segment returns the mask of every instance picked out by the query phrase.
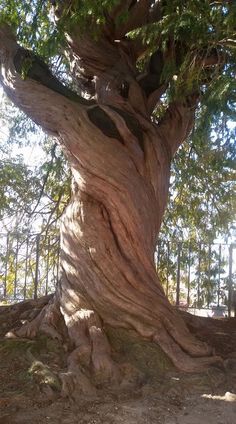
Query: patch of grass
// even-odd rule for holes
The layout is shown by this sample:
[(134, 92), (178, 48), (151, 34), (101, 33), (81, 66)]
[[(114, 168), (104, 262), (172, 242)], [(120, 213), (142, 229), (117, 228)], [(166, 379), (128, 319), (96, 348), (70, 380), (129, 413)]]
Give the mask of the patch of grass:
[(131, 330), (121, 329), (115, 329), (110, 327), (106, 327), (106, 333), (111, 344), (115, 352), (115, 360), (121, 363), (124, 362), (129, 362), (144, 374), (149, 379), (154, 379), (162, 376), (167, 371), (168, 371), (174, 368), (170, 360), (157, 344), (143, 339), (135, 332)]
[(16, 357), (19, 355), (23, 356), (27, 354), (28, 349), (34, 344), (35, 344), (35, 341), (29, 340), (23, 340), (15, 338), (16, 339), (9, 339), (5, 338), (7, 339), (1, 339), (0, 342), (0, 354), (4, 356)]
[(50, 365), (44, 363), (41, 359), (46, 357), (46, 362), (51, 362), (57, 356), (61, 357), (64, 353), (63, 349), (59, 342), (50, 339), (43, 335), (32, 340), (12, 338), (12, 339), (5, 338), (0, 340), (0, 368), (4, 369), (5, 373), (9, 372), (15, 375), (15, 379), (21, 384), (29, 384), (36, 383), (40, 385), (48, 385), (55, 391), (60, 390), (61, 383), (55, 372), (51, 370)]
[(61, 384), (59, 379), (56, 374), (52, 372), (52, 370), (46, 365), (40, 361), (36, 360), (32, 362), (32, 364), (28, 371), (31, 376), (36, 380), (38, 384), (43, 385), (41, 384), (48, 385), (54, 390), (59, 391), (61, 387)]

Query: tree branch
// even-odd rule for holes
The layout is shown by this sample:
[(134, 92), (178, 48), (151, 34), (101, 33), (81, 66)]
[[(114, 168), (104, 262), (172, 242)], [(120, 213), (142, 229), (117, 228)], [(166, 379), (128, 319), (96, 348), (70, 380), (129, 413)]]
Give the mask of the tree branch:
[(147, 109), (149, 114), (151, 115), (154, 110), (157, 106), (157, 105), (160, 100), (162, 96), (165, 92), (168, 86), (166, 83), (161, 85), (148, 96), (147, 103)]
[[(151, 113), (160, 99), (160, 98), (164, 93), (168, 85), (170, 78), (163, 81), (163, 71), (165, 62), (168, 61), (168, 56), (173, 57), (176, 62), (177, 69), (179, 68), (183, 60), (178, 51), (178, 44), (170, 46), (170, 51), (163, 52), (160, 50), (156, 50), (151, 56), (148, 66), (148, 72), (141, 77), (138, 82), (146, 95), (149, 114)], [(197, 69), (204, 69), (210, 72), (216, 67), (225, 64), (227, 58), (225, 54), (218, 52), (216, 48), (207, 51), (204, 56), (203, 52), (196, 54), (193, 59), (190, 68), (193, 66)], [(186, 81), (188, 78), (189, 69), (187, 69), (185, 75)], [(204, 81), (199, 81), (199, 86)]]
[[(52, 73), (48, 66), (43, 62), (41, 58), (37, 56), (32, 52), (21, 47), (19, 47), (13, 59), (14, 64), (16, 72), (24, 78), (29, 78), (38, 82), (56, 92), (66, 97), (71, 100), (79, 103), (84, 102), (83, 99), (74, 92), (60, 82)], [(85, 100), (85, 104), (87, 103)]]
[(147, 108), (149, 113), (151, 114), (161, 97), (167, 89), (168, 82), (162, 80), (162, 74), (164, 66), (164, 56), (161, 50), (156, 50), (151, 56), (148, 66), (148, 71), (143, 75), (139, 77), (138, 81), (140, 86), (144, 92), (146, 96), (147, 100)]
[[(24, 49), (18, 45), (15, 38), (12, 33), (11, 29), (6, 25), (0, 26), (0, 81), (6, 93), (16, 106), (20, 107), (25, 113), (39, 125), (41, 125), (47, 132), (55, 134), (60, 130), (60, 124), (64, 121), (63, 106), (72, 108), (92, 104), (71, 91), (57, 80), (45, 64), (31, 52)], [(25, 68), (27, 72), (25, 76), (23, 74)], [(60, 103), (62, 107), (57, 107)]]
[(149, 0), (139, 0), (141, 1), (135, 3), (133, 7), (131, 7), (128, 14), (128, 18), (126, 19), (124, 23), (117, 26), (115, 33), (115, 37), (119, 39), (124, 37), (128, 32), (137, 28), (144, 25), (146, 22), (148, 18), (149, 13), (149, 9), (151, 1)]
[(109, 18), (114, 22), (124, 11), (129, 10), (132, 5), (132, 3), (135, 1), (131, 0), (120, 0), (120, 2), (115, 6), (113, 8), (109, 13)]
[(57, 144), (56, 143), (52, 146), (51, 153), (51, 158), (49, 166), (47, 171), (45, 175), (44, 174), (43, 182), (39, 195), (38, 199), (35, 206), (34, 207), (33, 211), (29, 214), (32, 215), (35, 213), (38, 206), (41, 201), (42, 198), (44, 194), (45, 188), (46, 185), (52, 168), (53, 162), (55, 158), (55, 153)]
[(227, 59), (227, 55), (225, 54), (223, 54), (217, 51), (218, 50), (214, 48), (204, 57), (200, 58), (196, 58), (196, 62), (197, 66), (204, 68), (208, 68), (221, 65), (224, 65)]
[(231, 47), (235, 48), (236, 46), (236, 41), (235, 39), (227, 38), (225, 39), (221, 39), (223, 40), (218, 41), (218, 44), (226, 47)]
[(195, 112), (197, 105), (198, 99), (198, 95), (194, 95), (190, 96), (183, 101), (175, 101), (171, 103), (164, 116), (157, 126), (158, 132), (162, 138), (168, 146), (172, 157), (173, 157), (176, 152), (178, 148), (187, 138), (193, 128), (194, 124), (194, 118)]
[(123, 25), (119, 25), (116, 29), (115, 34), (116, 38), (122, 38), (129, 32), (136, 29), (149, 24), (160, 20), (162, 16), (161, 9), (161, 1), (156, 2), (155, 4), (153, 0), (141, 0), (136, 2), (133, 7), (129, 10), (128, 18)]

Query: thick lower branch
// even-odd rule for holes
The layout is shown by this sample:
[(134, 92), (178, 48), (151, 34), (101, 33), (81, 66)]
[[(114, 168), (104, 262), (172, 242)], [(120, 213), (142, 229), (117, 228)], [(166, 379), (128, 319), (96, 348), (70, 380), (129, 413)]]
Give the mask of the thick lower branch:
[(168, 145), (171, 153), (172, 158), (176, 152), (181, 144), (186, 140), (190, 133), (192, 129), (194, 124), (194, 120), (195, 112), (197, 105), (198, 95), (193, 95), (181, 102), (177, 101), (173, 102), (169, 107), (163, 118), (157, 126), (157, 130), (161, 139)]
[(0, 25), (0, 62), (1, 66), (0, 81), (6, 93), (16, 106), (23, 110), (32, 120), (43, 127), (48, 133), (58, 134), (65, 123), (65, 116), (64, 111), (71, 108), (71, 113), (78, 113), (84, 106), (88, 106), (95, 103), (86, 100), (71, 91), (57, 80), (43, 61), (29, 51), (24, 49), (18, 45), (14, 36), (10, 28), (6, 25)]

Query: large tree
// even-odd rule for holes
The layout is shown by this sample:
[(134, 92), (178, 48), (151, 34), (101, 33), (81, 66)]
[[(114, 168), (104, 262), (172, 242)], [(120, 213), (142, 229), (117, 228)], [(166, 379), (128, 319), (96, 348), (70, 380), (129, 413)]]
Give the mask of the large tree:
[[(117, 368), (111, 357), (111, 348), (106, 333), (107, 326), (135, 331), (142, 338), (157, 343), (179, 369), (189, 371), (201, 369), (216, 361), (211, 348), (194, 337), (179, 314), (170, 304), (165, 296), (154, 266), (154, 251), (168, 197), (171, 162), (178, 148), (188, 137), (193, 128), (196, 109), (205, 111), (204, 96), (209, 90), (218, 92), (223, 99), (226, 90), (232, 97), (224, 101), (235, 104), (235, 8), (231, 1), (193, 1), (115, 0), (87, 1), (66, 0), (62, 1), (6, 2), (0, 32), (1, 85), (12, 101), (47, 132), (53, 135), (61, 146), (71, 168), (72, 176), (72, 196), (61, 223), (61, 275), (55, 295), (36, 318), (18, 331), (18, 335), (32, 337), (41, 330), (55, 337), (70, 339), (73, 349), (68, 359), (69, 373), (64, 376), (64, 389), (69, 390), (71, 379), (74, 383), (85, 368), (106, 379), (119, 379)], [(55, 58), (61, 58), (63, 81), (55, 77)], [(16, 28), (16, 36), (6, 21)], [(47, 65), (38, 54), (46, 56)]]

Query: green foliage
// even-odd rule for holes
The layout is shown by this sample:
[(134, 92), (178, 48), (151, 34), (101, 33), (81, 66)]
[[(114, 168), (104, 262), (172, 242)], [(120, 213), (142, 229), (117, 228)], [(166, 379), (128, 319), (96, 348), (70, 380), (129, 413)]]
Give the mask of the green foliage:
[(39, 182), (38, 180), (23, 162), (23, 157), (17, 157), (13, 159), (5, 159), (1, 160), (0, 165), (0, 219), (3, 219), (6, 215), (10, 217), (14, 214), (17, 209), (27, 210), (35, 199), (35, 191), (39, 186)]
[[(101, 0), (97, 1), (89, 0), (77, 0), (73, 1), (67, 11), (63, 12), (60, 22), (56, 27), (52, 14), (52, 8), (49, 1), (41, 0), (23, 0), (19, 2), (14, 0), (2, 0), (0, 7), (0, 22), (8, 22), (15, 30), (19, 40), (24, 47), (32, 48), (34, 50), (47, 61), (58, 53), (62, 49), (65, 42), (65, 36), (64, 38), (65, 29), (69, 30), (78, 25), (81, 31), (87, 29), (88, 19), (91, 21), (91, 16), (94, 17), (91, 30), (96, 37), (100, 28), (104, 23), (104, 10), (110, 10), (113, 5), (117, 4), (120, 0)], [(55, 7), (60, 7), (59, 1)]]
[[(214, 48), (219, 58), (219, 65), (210, 76), (213, 80), (223, 73), (220, 64), (220, 56), (225, 55), (229, 64), (224, 70), (224, 74), (232, 77), (232, 72), (235, 73), (235, 38), (236, 6), (230, 2), (217, 2), (213, 4), (207, 0), (174, 1), (165, 0), (162, 7), (163, 18), (156, 22), (142, 26), (126, 34), (127, 39), (141, 38), (149, 48), (142, 57), (141, 63), (144, 65), (150, 54), (158, 47), (165, 53), (165, 64), (162, 74), (162, 81), (169, 81), (171, 97), (182, 96), (195, 90), (208, 78), (209, 80), (209, 71), (199, 64), (199, 57), (202, 61), (211, 55)], [(68, 61), (62, 53), (66, 46), (65, 34), (74, 30), (79, 30), (81, 36), (89, 29), (89, 35), (98, 39), (101, 32), (112, 9), (119, 4), (120, 0), (72, 0), (67, 8), (63, 8), (63, 3), (58, 1), (54, 2), (56, 11), (61, 15), (59, 20), (56, 24), (52, 13), (52, 7), (50, 1), (44, 0), (24, 0), (20, 2), (3, 0), (0, 7), (0, 21), (6, 21), (14, 27), (19, 41), (26, 47), (31, 48), (47, 62), (52, 64), (56, 57), (61, 56), (64, 69), (69, 70)], [(117, 27), (128, 20), (129, 14), (128, 7), (124, 7), (117, 16), (113, 25)], [(224, 91), (225, 80), (220, 78), (218, 82), (218, 91)], [(175, 51), (171, 50), (175, 42)], [(30, 64), (26, 64), (26, 72)]]
[(0, 22), (6, 22), (10, 24), (12, 28), (14, 28), (19, 40), (24, 47), (32, 48), (38, 52), (38, 53), (46, 58), (55, 55), (57, 51), (59, 43), (62, 41), (62, 37), (56, 29), (52, 19), (50, 19), (50, 5), (48, 1), (40, 0), (24, 0), (20, 2), (13, 0), (2, 0), (0, 8)]
[[(70, 196), (70, 172), (60, 149), (55, 143), (55, 140), (47, 136), (23, 113), (16, 108), (3, 96), (2, 103), (2, 107), (0, 111), (0, 118), (3, 130), (0, 129), (1, 148), (0, 155), (0, 220), (4, 229), (21, 231), (25, 227), (34, 231), (41, 231), (51, 226), (55, 227), (57, 219), (61, 216)], [(37, 161), (30, 161), (30, 157), (38, 152)], [(21, 153), (16, 153), (20, 150)]]
[[(232, 75), (235, 74), (235, 65), (236, 61), (235, 52), (236, 43), (234, 44), (236, 32), (235, 21), (236, 23), (236, 7), (233, 3), (229, 5), (223, 2), (215, 2), (214, 8), (209, 1), (191, 0), (187, 2), (182, 1), (166, 1), (163, 7), (163, 17), (159, 22), (136, 29), (128, 35), (133, 38), (141, 37), (146, 44), (150, 46), (150, 51), (155, 50), (157, 42), (165, 53), (166, 59), (162, 79), (170, 83), (170, 92), (172, 97), (180, 97), (199, 89), (199, 85), (203, 84), (206, 79), (209, 81), (209, 70), (201, 66), (201, 62), (208, 58), (214, 52), (218, 55), (219, 61), (219, 65), (210, 76), (214, 83), (217, 79), (218, 91), (224, 91), (227, 75), (232, 82)], [(228, 66), (223, 69), (220, 65), (220, 57), (227, 56)], [(177, 47), (171, 54), (173, 41)], [(223, 72), (224, 78), (221, 77)]]
[(226, 82), (224, 92), (218, 93), (219, 97), (215, 95), (218, 81), (216, 81), (213, 90), (208, 92), (205, 96), (205, 105), (200, 107), (197, 114), (195, 129), (188, 141), (179, 150), (172, 165), (172, 175), (169, 207), (167, 211), (163, 228), (163, 232), (167, 231), (170, 235), (181, 239), (185, 237), (195, 240), (211, 242), (218, 236), (224, 234), (229, 237), (231, 228), (235, 219), (236, 209), (236, 204), (234, 195), (236, 178), (235, 168), (236, 158), (235, 140), (236, 134), (236, 111), (234, 103), (231, 98), (233, 84)]

